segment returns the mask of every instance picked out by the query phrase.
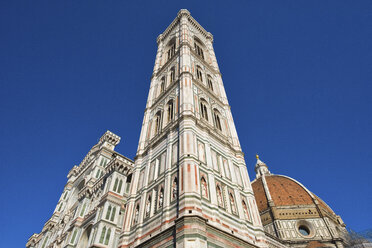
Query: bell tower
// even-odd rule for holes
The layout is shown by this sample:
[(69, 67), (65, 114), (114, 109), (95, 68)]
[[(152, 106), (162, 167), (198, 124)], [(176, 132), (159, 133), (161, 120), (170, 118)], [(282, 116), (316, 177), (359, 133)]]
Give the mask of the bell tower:
[(266, 247), (266, 241), (239, 141), (213, 47), (213, 36), (202, 27), (190, 14), (188, 10), (180, 10), (176, 18), (157, 39), (158, 47), (135, 161), (132, 186), (127, 203), (123, 226), (123, 231), (120, 235), (119, 247)]

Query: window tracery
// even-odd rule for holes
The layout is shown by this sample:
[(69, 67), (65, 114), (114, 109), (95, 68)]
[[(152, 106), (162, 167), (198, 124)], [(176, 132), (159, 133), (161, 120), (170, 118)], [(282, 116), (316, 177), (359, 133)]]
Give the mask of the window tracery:
[(167, 123), (168, 123), (172, 121), (173, 121), (174, 115), (174, 111), (173, 100), (170, 100), (167, 104)]
[(196, 73), (197, 79), (201, 82), (203, 82), (203, 79), (202, 70), (200, 66), (197, 66)]
[(216, 127), (218, 130), (222, 131), (222, 128), (220, 115), (219, 111), (216, 109), (214, 109), (213, 114)]
[(201, 117), (207, 121), (208, 121), (208, 115), (207, 104), (205, 100), (203, 99), (201, 99), (200, 103)]
[(214, 91), (213, 88), (213, 83), (212, 79), (210, 75), (207, 76), (207, 81), (208, 89), (212, 91), (213, 92)]
[(203, 60), (204, 58), (204, 54), (203, 50), (200, 45), (195, 42), (194, 43), (194, 47), (196, 54), (202, 58)]

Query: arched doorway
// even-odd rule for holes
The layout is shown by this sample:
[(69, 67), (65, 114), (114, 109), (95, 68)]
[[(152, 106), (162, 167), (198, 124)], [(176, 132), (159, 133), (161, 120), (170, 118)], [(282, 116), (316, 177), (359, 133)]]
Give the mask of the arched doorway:
[(81, 237), (77, 246), (77, 248), (85, 248), (89, 247), (88, 242), (89, 242), (89, 238), (92, 230), (92, 225), (91, 225), (87, 227), (84, 231)]

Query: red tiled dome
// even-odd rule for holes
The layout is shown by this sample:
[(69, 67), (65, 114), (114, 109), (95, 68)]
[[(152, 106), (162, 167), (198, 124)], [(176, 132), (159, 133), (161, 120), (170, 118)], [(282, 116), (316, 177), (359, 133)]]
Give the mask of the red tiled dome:
[[(304, 187), (294, 180), (288, 177), (277, 175), (265, 175), (265, 177), (268, 187), (271, 196), (275, 206), (287, 206), (306, 205), (310, 205), (315, 204), (312, 196)], [(252, 186), (258, 207), (259, 211), (262, 212), (268, 209), (268, 202), (267, 198), (262, 181), (262, 176), (252, 183)], [(318, 200), (320, 205), (329, 212), (334, 213), (324, 202), (314, 195), (315, 199)]]

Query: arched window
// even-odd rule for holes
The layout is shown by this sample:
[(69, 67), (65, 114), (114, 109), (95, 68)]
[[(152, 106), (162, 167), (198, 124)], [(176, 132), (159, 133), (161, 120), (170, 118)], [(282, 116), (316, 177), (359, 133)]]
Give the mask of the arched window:
[(110, 218), (112, 208), (110, 205), (107, 210), (106, 216), (105, 219), (109, 220)]
[(99, 178), (100, 174), (101, 170), (100, 172), (100, 169), (98, 169), (96, 174), (96, 178)]
[(151, 195), (149, 195), (146, 203), (146, 217), (149, 217), (150, 216), (151, 208)]
[(86, 204), (87, 203), (84, 203), (81, 210), (80, 215), (81, 216), (83, 216), (85, 212)]
[(229, 193), (229, 196), (231, 205), (231, 209), (233, 214), (236, 214), (236, 209), (234, 197), (232, 193)]
[(117, 189), (119, 179), (117, 178), (116, 177), (113, 189), (113, 191), (116, 191)]
[(208, 121), (208, 114), (207, 107), (207, 103), (203, 98), (202, 100), (201, 98), (200, 103), (201, 117)]
[(64, 195), (63, 200), (65, 200), (67, 196), (68, 192), (66, 191)]
[(126, 185), (125, 188), (126, 186), (125, 192), (128, 193), (130, 188), (132, 178), (132, 174), (131, 174), (127, 177), (126, 181)]
[(139, 211), (139, 204), (137, 204), (135, 210), (134, 214), (133, 225), (136, 225), (138, 223)]
[(223, 198), (221, 189), (219, 185), (216, 186), (217, 199), (218, 205), (219, 207), (223, 207)]
[(161, 88), (160, 93), (163, 93), (165, 91), (166, 85), (165, 77), (162, 77), (161, 82), (161, 86), (160, 90)]
[(202, 82), (203, 81), (202, 70), (200, 66), (197, 66), (196, 73), (197, 79)]
[(111, 215), (110, 221), (114, 221), (115, 216), (116, 212), (116, 207), (113, 207)]
[(177, 182), (178, 184), (177, 179), (177, 177), (175, 177), (172, 184), (172, 201), (176, 199), (177, 199)]
[(99, 243), (103, 244), (104, 243), (104, 239), (106, 234), (106, 227), (102, 227), (104, 228), (102, 229), (100, 238)]
[(162, 112), (158, 111), (155, 117), (155, 129), (154, 127), (155, 134), (156, 134), (160, 133), (161, 127), (161, 113)]
[(104, 245), (108, 245), (110, 238), (111, 231), (110, 227), (107, 231), (107, 233), (105, 239)]
[(159, 191), (159, 195), (158, 206), (159, 209), (163, 207), (164, 195), (164, 190), (162, 186)]
[(208, 198), (208, 188), (207, 183), (204, 177), (204, 175), (201, 179), (202, 195), (202, 197)]
[(171, 83), (174, 82), (175, 78), (175, 69), (173, 66), (170, 71), (171, 71), (170, 74), (170, 81)]
[(61, 211), (63, 204), (63, 202), (62, 202), (59, 207), (58, 210), (58, 212)]
[(174, 117), (173, 114), (174, 116), (174, 111), (173, 100), (170, 100), (167, 104), (167, 123), (171, 122), (172, 121)]
[(44, 240), (42, 247), (43, 248), (45, 247), (49, 237), (47, 236)]
[(244, 200), (242, 200), (242, 204), (245, 218), (247, 219), (245, 220), (250, 220), (248, 210), (248, 208)]
[(201, 45), (195, 42), (194, 41), (194, 46), (196, 54), (203, 58), (204, 60), (204, 56), (203, 49), (201, 47)]
[(117, 191), (119, 194), (121, 192), (122, 184), (123, 184), (123, 180), (121, 179), (120, 178), (119, 183)]
[(167, 54), (168, 56), (167, 60), (168, 58), (168, 60), (172, 58), (175, 54), (175, 51), (176, 45), (174, 40), (173, 39), (170, 43), (170, 47)]
[(71, 238), (70, 243), (73, 244), (75, 243), (75, 241), (77, 233), (77, 229), (75, 229)]
[(211, 76), (208, 75), (207, 78), (208, 89), (210, 89), (213, 93), (213, 82)]
[(222, 127), (220, 118), (220, 114), (218, 110), (214, 109), (213, 113), (214, 117), (215, 124), (217, 129), (221, 131), (222, 131)]

